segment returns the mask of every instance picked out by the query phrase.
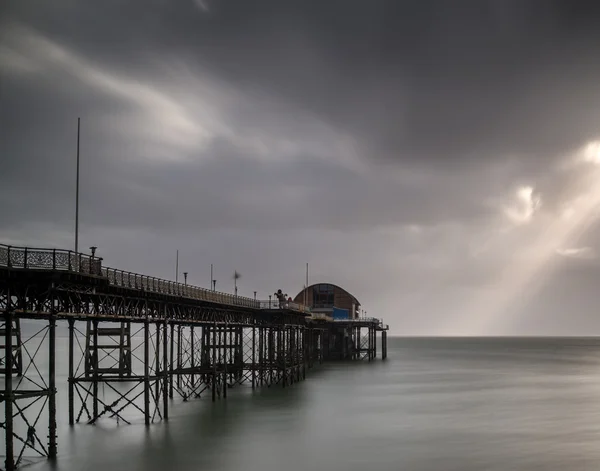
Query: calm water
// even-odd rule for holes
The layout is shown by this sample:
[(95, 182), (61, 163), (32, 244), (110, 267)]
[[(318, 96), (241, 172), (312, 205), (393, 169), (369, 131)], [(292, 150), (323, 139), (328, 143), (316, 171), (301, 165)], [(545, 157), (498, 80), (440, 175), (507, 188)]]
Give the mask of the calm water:
[[(149, 432), (141, 425), (115, 427), (108, 424), (99, 426), (77, 425), (72, 432), (66, 425), (65, 390), (59, 405), (59, 461), (56, 469), (73, 471), (196, 470), (344, 470), (468, 471), (473, 470), (600, 470), (600, 340), (543, 339), (390, 339), (388, 362), (331, 364), (311, 372), (307, 380), (290, 388), (262, 390), (254, 393), (245, 388), (234, 389), (228, 399), (213, 405), (209, 398), (173, 405), (170, 423), (152, 426)], [(46, 462), (26, 468), (33, 470), (52, 469)]]

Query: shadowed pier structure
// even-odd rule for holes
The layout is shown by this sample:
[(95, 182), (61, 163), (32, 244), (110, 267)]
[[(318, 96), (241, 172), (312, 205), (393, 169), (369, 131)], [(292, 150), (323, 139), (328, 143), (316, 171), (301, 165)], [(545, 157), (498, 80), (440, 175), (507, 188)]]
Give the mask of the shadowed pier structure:
[(246, 384), (252, 387), (287, 387), (305, 378), (308, 369), (318, 363), (333, 359), (374, 359), (377, 353), (376, 334), (382, 331), (381, 358), (387, 356), (386, 327), (379, 319), (366, 318), (335, 321), (329, 316), (315, 313), (300, 303), (256, 300), (102, 266), (102, 258), (65, 250), (28, 248), (0, 245), (0, 369), (3, 382), (0, 392), (0, 402), (4, 403), (0, 425), (6, 447), (5, 470), (12, 470), (32, 456), (55, 458), (57, 454), (56, 419), (56, 324), (65, 325), (68, 335), (68, 420), (71, 425), (80, 422), (91, 424), (107, 419), (126, 424), (141, 420), (147, 425), (168, 418), (170, 401), (179, 398), (184, 401), (207, 395), (214, 401), (227, 397), (227, 389)]

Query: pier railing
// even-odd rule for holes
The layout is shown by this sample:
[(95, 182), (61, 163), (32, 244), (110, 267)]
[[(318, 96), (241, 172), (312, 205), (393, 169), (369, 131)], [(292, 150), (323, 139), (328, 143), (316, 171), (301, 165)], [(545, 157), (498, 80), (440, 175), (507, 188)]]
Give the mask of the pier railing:
[(101, 268), (102, 276), (108, 278), (110, 284), (116, 286), (142, 290), (156, 293), (172, 295), (221, 304), (225, 304), (258, 309), (259, 307), (259, 302), (250, 298), (229, 294), (191, 285), (171, 281), (149, 276), (106, 267)]
[(264, 300), (258, 301), (260, 304), (260, 309), (275, 309), (273, 310), (282, 309), (287, 309), (305, 313), (310, 315), (310, 308), (307, 306), (289, 301), (281, 302), (276, 299), (274, 300)]
[(257, 309), (286, 309), (306, 313), (310, 312), (309, 308), (301, 304), (290, 302), (279, 304), (278, 300), (268, 301), (262, 301), (199, 287), (117, 269), (102, 266), (102, 258), (68, 250), (10, 246), (5, 244), (0, 244), (0, 266), (22, 269), (64, 271), (96, 276), (106, 278), (111, 285), (121, 287), (157, 293), (184, 297), (197, 300)]
[(96, 257), (68, 250), (36, 248), (32, 247), (18, 247), (0, 244), (0, 266), (12, 268), (53, 270), (75, 272), (93, 275), (101, 275), (101, 258)]
[(383, 324), (383, 319), (376, 318), (372, 317), (358, 317), (360, 318), (348, 319), (333, 319), (335, 323), (336, 322), (344, 322), (363, 323), (367, 323), (376, 324), (381, 328), (385, 330), (387, 330), (388, 326)]

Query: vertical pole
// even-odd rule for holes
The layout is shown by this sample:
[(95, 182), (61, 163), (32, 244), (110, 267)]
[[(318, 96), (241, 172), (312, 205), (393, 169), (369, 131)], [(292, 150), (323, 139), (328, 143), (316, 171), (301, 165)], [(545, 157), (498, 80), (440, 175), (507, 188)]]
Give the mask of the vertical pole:
[(190, 358), (190, 366), (192, 372), (190, 376), (191, 390), (194, 391), (195, 389), (195, 376), (193, 372), (195, 367), (196, 367), (195, 362), (195, 340), (194, 325), (190, 325), (190, 351), (191, 349)]
[[(168, 403), (169, 381), (168, 354), (168, 321), (165, 319), (163, 326), (163, 407), (164, 413), (163, 411), (164, 420), (168, 422)], [(166, 305), (165, 308), (166, 311)]]
[(212, 329), (212, 401), (215, 402), (216, 400), (216, 393), (217, 371), (217, 354), (216, 350), (217, 342), (217, 325), (215, 320)]
[(375, 327), (373, 329), (373, 359), (376, 359), (377, 355), (377, 331)]
[(258, 377), (259, 385), (262, 386), (264, 378), (263, 372), (264, 354), (264, 328), (259, 326), (258, 329), (258, 343), (259, 341), (258, 348)]
[(179, 271), (178, 266), (178, 253), (179, 251), (177, 249), (176, 254), (176, 274), (175, 278), (176, 284), (178, 281), (178, 275)]
[(12, 377), (13, 361), (12, 348), (13, 326), (13, 316), (11, 304), (10, 288), (7, 297), (7, 308), (5, 314), (5, 346), (6, 350), (5, 361), (5, 392), (6, 396), (5, 403), (5, 418), (6, 422), (5, 439), (5, 446), (6, 452), (5, 467), (6, 471), (13, 471), (15, 468), (13, 442), (13, 402), (14, 400), (12, 386)]
[(174, 354), (174, 325), (172, 322), (170, 325), (170, 351), (169, 386), (169, 396), (172, 400), (174, 391), (173, 386), (173, 376)]
[(282, 327), (281, 338), (281, 343), (280, 350), (282, 358), (282, 374), (283, 372), (282, 383), (284, 389), (286, 386), (287, 376), (286, 349), (287, 345), (285, 337), (286, 335), (286, 327), (285, 320)]
[(307, 350), (307, 336), (306, 334), (307, 330), (307, 326), (302, 326), (300, 332), (301, 350), (300, 348), (301, 355), (300, 362), (301, 360), (300, 373), (303, 380), (305, 376), (305, 371), (307, 364), (308, 359)]
[(155, 327), (156, 336), (155, 345), (155, 349), (154, 353), (155, 357), (154, 362), (154, 371), (151, 373), (154, 378), (154, 387), (155, 391), (154, 398), (154, 403), (155, 411), (159, 406), (159, 401), (160, 399), (159, 394), (161, 387), (159, 377), (160, 379), (160, 357), (161, 335), (161, 327), (159, 322), (156, 322)]
[(78, 254), (78, 238), (79, 216), (79, 184), (80, 162), (80, 119), (78, 116), (77, 139), (77, 148), (76, 171), (76, 204), (75, 227), (75, 253)]
[(300, 345), (301, 347), (300, 338), (300, 328), (297, 324), (293, 329), (294, 345), (294, 376), (296, 382), (300, 380)]
[(271, 325), (268, 332), (268, 350), (269, 348), (268, 354), (269, 360), (268, 358), (269, 364), (269, 384), (272, 386), (273, 382), (275, 363), (275, 346), (274, 344), (275, 340), (275, 336)]
[(182, 345), (182, 328), (181, 324), (178, 324), (178, 331), (177, 354), (177, 371), (178, 369), (177, 377), (177, 388), (181, 393), (181, 379), (182, 357), (182, 353), (181, 349)]
[(387, 333), (386, 331), (382, 331), (382, 358), (384, 361), (387, 357)]
[(256, 319), (253, 320), (252, 329), (252, 367), (251, 365), (252, 371), (252, 388), (254, 389), (256, 386)]
[(69, 352), (68, 367), (69, 371), (68, 378), (68, 401), (69, 425), (74, 425), (74, 388), (75, 386), (74, 381), (75, 381), (74, 374), (74, 319), (70, 318), (68, 319), (69, 331)]
[[(57, 427), (56, 420), (56, 377), (55, 373), (56, 353), (56, 319), (53, 311), (50, 316), (49, 323), (49, 380), (48, 384), (49, 394), (49, 418), (48, 454), (50, 459), (55, 459), (57, 455), (57, 442), (56, 431)], [(54, 311), (54, 304), (52, 308)]]
[(150, 327), (147, 318), (144, 321), (144, 405), (145, 425), (148, 426), (150, 425), (150, 389), (149, 370), (150, 366), (149, 343), (149, 331)]
[(99, 381), (98, 370), (99, 366), (98, 343), (98, 320), (94, 319), (92, 323), (93, 327), (93, 344), (94, 346), (93, 355), (93, 415), (92, 422), (95, 422), (98, 417), (98, 385)]
[[(230, 350), (231, 342), (231, 332), (226, 320), (223, 330), (224, 333), (222, 342), (223, 348), (223, 355), (224, 359), (223, 364), (223, 398), (227, 398), (228, 380), (227, 375), (228, 367), (228, 352), (231, 357), (231, 348)], [(229, 334), (229, 344), (227, 340)], [(237, 288), (236, 293), (237, 295)]]

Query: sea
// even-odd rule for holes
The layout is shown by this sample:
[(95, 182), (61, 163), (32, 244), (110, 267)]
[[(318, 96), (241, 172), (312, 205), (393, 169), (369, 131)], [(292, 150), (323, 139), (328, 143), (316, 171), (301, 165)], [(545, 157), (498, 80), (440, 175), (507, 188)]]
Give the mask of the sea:
[[(263, 471), (267, 470), (302, 471), (417, 471), (600, 470), (600, 340), (592, 338), (392, 338), (388, 339), (388, 360), (329, 363), (310, 369), (306, 380), (284, 389), (278, 386), (256, 390), (244, 386), (231, 389), (228, 398), (213, 403), (209, 395), (188, 401), (175, 400), (171, 403), (169, 420), (146, 428), (141, 421), (128, 426), (107, 420), (94, 425), (80, 424), (69, 428), (67, 421), (66, 364), (58, 366), (58, 459), (55, 464), (44, 460), (24, 461), (27, 470), (94, 471)], [(66, 352), (66, 339), (59, 338), (59, 350)]]

